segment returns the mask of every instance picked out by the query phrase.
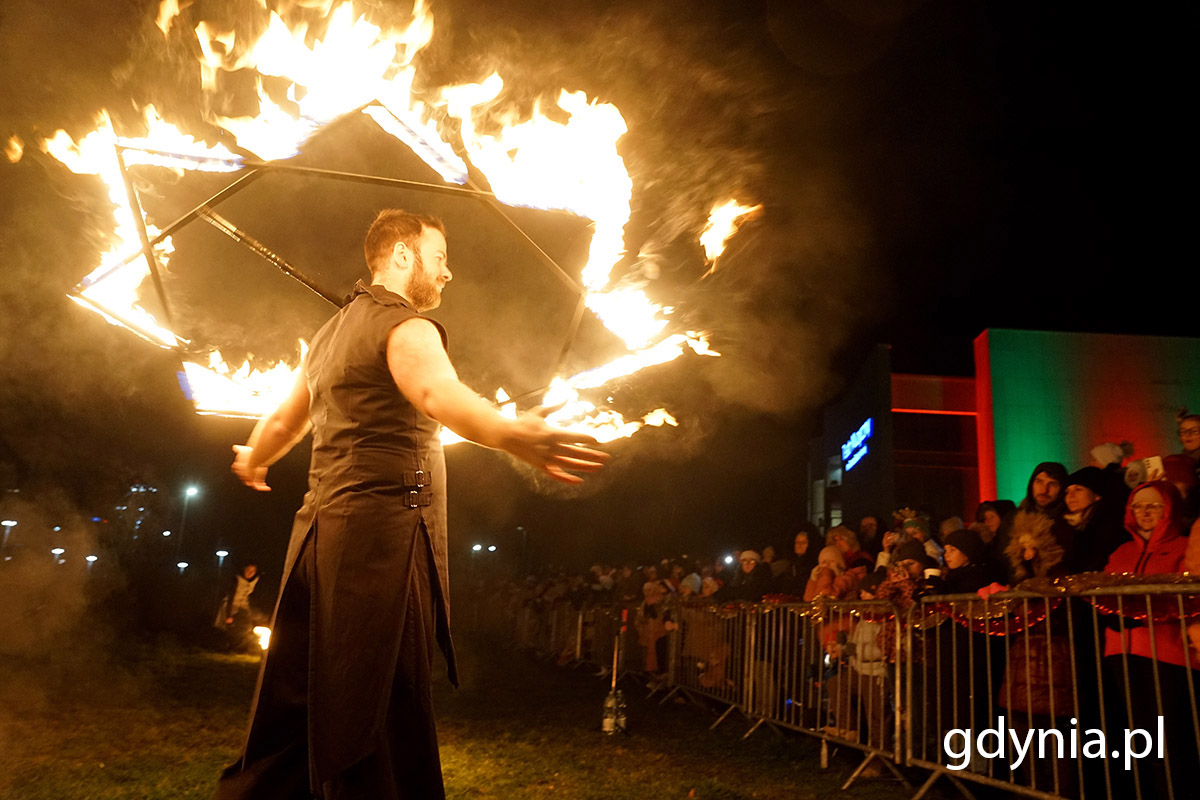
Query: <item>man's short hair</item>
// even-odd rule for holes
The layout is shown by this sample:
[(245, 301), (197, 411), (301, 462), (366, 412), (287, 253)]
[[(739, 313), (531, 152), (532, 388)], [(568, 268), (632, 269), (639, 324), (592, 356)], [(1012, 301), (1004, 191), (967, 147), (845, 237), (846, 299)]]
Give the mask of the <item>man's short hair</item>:
[(426, 228), (433, 228), (445, 234), (444, 223), (438, 218), (430, 215), (410, 213), (400, 209), (385, 209), (379, 213), (369, 228), (364, 241), (364, 253), (367, 265), (373, 276), (385, 267), (396, 243), (403, 242), (410, 248), (415, 248), (417, 240)]

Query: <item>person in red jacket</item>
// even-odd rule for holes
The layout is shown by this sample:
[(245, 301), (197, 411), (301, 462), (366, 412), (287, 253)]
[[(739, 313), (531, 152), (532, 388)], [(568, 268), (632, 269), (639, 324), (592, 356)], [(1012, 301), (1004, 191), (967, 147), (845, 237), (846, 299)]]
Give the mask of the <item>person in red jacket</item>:
[[(1200, 658), (1185, 649), (1178, 620), (1147, 621), (1148, 611), (1166, 610), (1178, 601), (1169, 594), (1155, 603), (1130, 597), (1123, 607), (1124, 617), (1105, 632), (1105, 689), (1111, 692), (1127, 685), (1132, 689), (1132, 708), (1126, 708), (1125, 727), (1144, 729), (1155, 735), (1160, 713), (1163, 717), (1167, 756), (1170, 766), (1170, 784), (1174, 786), (1175, 796), (1183, 796), (1184, 787), (1195, 788), (1200, 758), (1193, 733), (1193, 709), (1189, 703), (1179, 704), (1178, 699), (1189, 697), (1188, 683), (1196, 681)], [(1105, 568), (1106, 572), (1139, 575), (1181, 573), (1188, 544), (1181, 525), (1182, 501), (1176, 487), (1166, 480), (1143, 483), (1131, 494), (1126, 508), (1125, 528), (1131, 539), (1113, 552)], [(1143, 796), (1167, 796), (1168, 779), (1163, 762), (1157, 759), (1143, 759), (1140, 767)], [(1155, 697), (1156, 685), (1161, 696)]]

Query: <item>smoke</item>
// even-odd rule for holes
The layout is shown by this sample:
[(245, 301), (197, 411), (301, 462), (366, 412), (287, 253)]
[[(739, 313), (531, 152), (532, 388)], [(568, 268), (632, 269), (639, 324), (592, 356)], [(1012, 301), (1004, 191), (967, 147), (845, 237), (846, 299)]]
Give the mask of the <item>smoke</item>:
[[(83, 664), (91, 661), (108, 635), (90, 611), (124, 586), (123, 576), (116, 564), (116, 554), (101, 547), (96, 526), (60, 492), (40, 492), (36, 500), (25, 497), (25, 493), (6, 492), (0, 507), (2, 518), (18, 523), (8, 529), (0, 566), (0, 655), (39, 659), (69, 657), (72, 662)], [(98, 557), (91, 565), (84, 558), (89, 555)]]

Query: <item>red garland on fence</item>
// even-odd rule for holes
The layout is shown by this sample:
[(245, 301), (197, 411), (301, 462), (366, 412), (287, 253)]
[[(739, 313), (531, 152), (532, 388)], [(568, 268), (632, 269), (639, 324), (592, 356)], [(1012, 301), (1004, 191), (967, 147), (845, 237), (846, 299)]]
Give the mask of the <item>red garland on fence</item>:
[[(930, 614), (949, 616), (968, 629), (992, 635), (1016, 634), (1043, 622), (1060, 604), (1064, 596), (1079, 596), (1088, 601), (1102, 614), (1115, 615), (1144, 622), (1148, 619), (1155, 623), (1178, 622), (1181, 615), (1188, 621), (1200, 620), (1200, 578), (1187, 573), (1177, 574), (1139, 575), (1108, 573), (1088, 573), (1053, 579), (1030, 579), (1020, 584), (1017, 589), (1044, 595), (1044, 599), (1004, 598), (1002, 594), (992, 595), (988, 601), (969, 604), (965, 612), (955, 603), (935, 603)], [(1155, 596), (1152, 592), (1140, 595), (1095, 594), (1105, 589), (1135, 586), (1160, 587), (1165, 585), (1178, 587), (1182, 590), (1179, 595)], [(1026, 604), (1040, 607), (1025, 609)]]
[(998, 608), (995, 602), (977, 604), (983, 607), (982, 613), (973, 613), (971, 607), (977, 605), (972, 603), (966, 612), (956, 609), (953, 603), (937, 603), (933, 605), (932, 613), (951, 618), (961, 625), (975, 632), (998, 636), (1019, 634), (1044, 622), (1049, 614), (1054, 612), (1061, 603), (1061, 598), (1036, 599), (1029, 601), (1018, 597), (1011, 600), (1001, 601)]

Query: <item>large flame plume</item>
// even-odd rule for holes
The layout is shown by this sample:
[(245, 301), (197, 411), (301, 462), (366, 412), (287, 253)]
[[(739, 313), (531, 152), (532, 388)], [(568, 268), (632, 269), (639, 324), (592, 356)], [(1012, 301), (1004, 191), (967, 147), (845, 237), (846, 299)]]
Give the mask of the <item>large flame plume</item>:
[[(654, 303), (637, 281), (613, 280), (613, 269), (625, 255), (624, 230), (629, 220), (633, 182), (616, 145), (628, 128), (617, 107), (590, 99), (582, 92), (561, 91), (550, 119), (539, 104), (524, 119), (502, 114), (503, 79), (496, 73), (479, 83), (444, 88), (428, 104), (413, 96), (414, 58), (433, 38), (433, 19), (422, 0), (417, 0), (405, 25), (383, 28), (356, 14), (351, 2), (305, 4), (325, 11), (322, 37), (314, 40), (306, 23), (289, 21), (272, 9), (264, 31), (250, 42), (203, 21), (193, 29), (200, 52), (198, 71), (204, 92), (220, 93), (223, 73), (250, 70), (257, 76), (258, 112), (238, 119), (211, 114), (207, 122), (233, 136), (240, 150), (265, 161), (294, 157), (317, 130), (347, 113), (363, 113), (422, 158), (447, 182), (467, 183), (467, 165), (439, 132), (438, 117), (457, 120), (462, 151), (487, 179), (498, 200), (507, 204), (569, 211), (593, 221), (594, 230), (582, 279), (585, 306), (627, 347), (627, 355), (569, 377), (555, 379), (543, 397), (543, 405), (562, 406), (548, 418), (554, 423), (590, 433), (602, 441), (630, 435), (644, 425), (678, 424), (664, 408), (632, 421), (582, 398), (579, 392), (597, 389), (613, 379), (677, 358), (685, 352), (716, 356), (703, 332), (666, 334), (673, 308)], [(144, 136), (119, 137), (107, 113), (101, 115), (94, 130), (76, 142), (62, 130), (40, 144), (43, 150), (77, 173), (97, 175), (108, 188), (114, 211), (110, 250), (100, 256), (100, 264), (72, 293), (72, 299), (157, 345), (185, 352), (184, 374), (198, 413), (254, 417), (270, 409), (294, 385), (296, 368), (281, 363), (264, 370), (230, 366), (218, 351), (210, 351), (204, 364), (191, 355), (197, 347), (164, 324), (164, 315), (148, 310), (138, 295), (153, 267), (168, 267), (172, 248), (169, 236), (155, 245), (150, 260), (140, 236), (157, 239), (159, 232), (144, 222), (122, 168), (146, 163), (178, 170), (240, 170), (243, 158), (221, 146), (210, 146), (168, 124), (151, 105), (144, 109)], [(180, 21), (179, 0), (163, 0), (154, 22), (166, 37)], [(730, 202), (730, 217), (719, 235), (721, 248), (736, 229), (735, 221), (755, 209)], [(503, 414), (515, 416), (516, 408), (502, 388), (496, 397)], [(6, 150), (11, 161), (21, 157), (20, 140), (12, 140)]]

